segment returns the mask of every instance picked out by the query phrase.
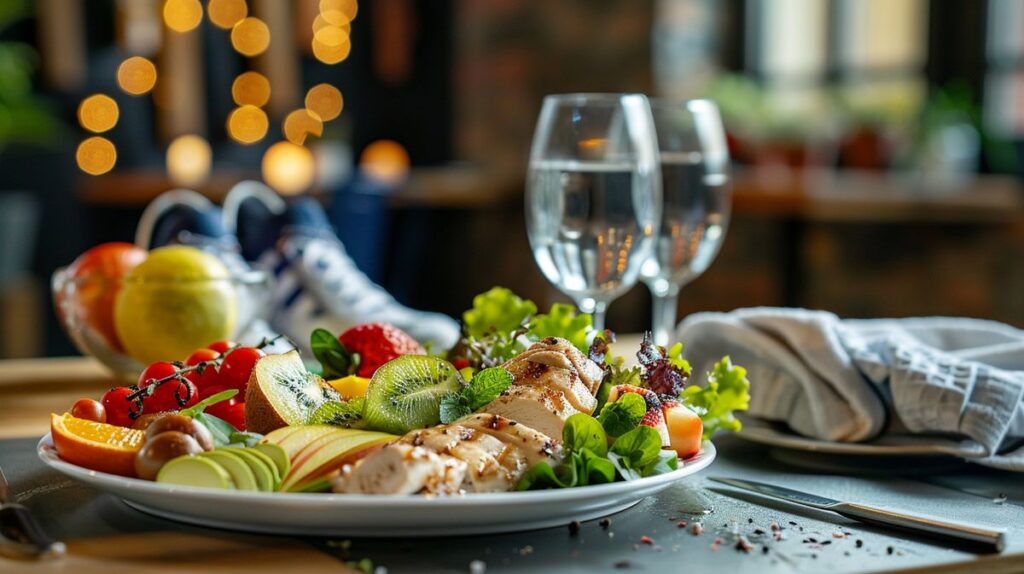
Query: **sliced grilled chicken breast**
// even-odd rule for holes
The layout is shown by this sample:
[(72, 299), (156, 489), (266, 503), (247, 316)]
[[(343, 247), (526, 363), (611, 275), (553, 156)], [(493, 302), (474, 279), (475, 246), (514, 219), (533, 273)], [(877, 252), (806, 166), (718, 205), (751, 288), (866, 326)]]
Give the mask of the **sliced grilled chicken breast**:
[(452, 456), (438, 453), (430, 449), (401, 443), (392, 443), (360, 461), (354, 468), (346, 468), (332, 482), (334, 492), (370, 494), (414, 494), (418, 493), (438, 495), (454, 494), (459, 492), (466, 475), (467, 466), (464, 462)]
[[(561, 392), (576, 411), (592, 414), (597, 404), (597, 400), (578, 376), (576, 371), (562, 354), (546, 352), (532, 354), (529, 358), (522, 360), (514, 359), (503, 366), (512, 375), (515, 385), (533, 385), (547, 388)], [(535, 362), (534, 358), (549, 359), (553, 355), (570, 364), (568, 368), (550, 365), (549, 363)]]
[(518, 476), (513, 476), (511, 471), (501, 464), (516, 447), (508, 445), (500, 439), (477, 430), (456, 424), (450, 424), (411, 432), (403, 437), (400, 442), (424, 447), (439, 453), (452, 456), (466, 463), (466, 472), (462, 488), (467, 491), (488, 492), (509, 490), (514, 485), (513, 480), (518, 480)]
[[(604, 377), (604, 371), (595, 363), (588, 358), (567, 340), (556, 337), (548, 337), (534, 344), (528, 349), (510, 361), (528, 360), (533, 355), (537, 355), (537, 362), (551, 366), (566, 368), (572, 368), (593, 396), (596, 393)], [(568, 364), (554, 357), (555, 354), (561, 355), (567, 360)]]
[(565, 421), (570, 416), (579, 412), (567, 399), (566, 394), (556, 388), (532, 384), (511, 385), (502, 395), (482, 408), (481, 412), (502, 416), (515, 421), (546, 435), (560, 440)]
[(517, 446), (522, 452), (527, 467), (542, 461), (549, 462), (553, 466), (562, 460), (563, 454), (562, 446), (558, 440), (549, 435), (516, 420), (495, 414), (477, 413), (462, 418), (456, 422), (460, 425), (476, 429), (502, 440), (505, 444)]

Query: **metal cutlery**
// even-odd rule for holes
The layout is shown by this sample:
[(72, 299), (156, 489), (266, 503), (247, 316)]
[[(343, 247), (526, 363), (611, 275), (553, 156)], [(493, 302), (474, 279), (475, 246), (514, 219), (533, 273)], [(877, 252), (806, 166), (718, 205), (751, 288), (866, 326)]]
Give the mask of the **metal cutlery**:
[(709, 477), (709, 479), (735, 488), (756, 493), (765, 496), (808, 507), (832, 512), (858, 521), (920, 534), (968, 545), (990, 552), (1001, 552), (1005, 545), (1005, 533), (1001, 531), (949, 521), (937, 518), (907, 514), (848, 501), (841, 501), (761, 482), (735, 478), (721, 477)]
[(28, 508), (13, 501), (9, 485), (1, 468), (0, 471), (0, 554), (15, 558), (34, 559), (62, 556), (66, 550), (64, 543), (54, 540), (46, 534)]

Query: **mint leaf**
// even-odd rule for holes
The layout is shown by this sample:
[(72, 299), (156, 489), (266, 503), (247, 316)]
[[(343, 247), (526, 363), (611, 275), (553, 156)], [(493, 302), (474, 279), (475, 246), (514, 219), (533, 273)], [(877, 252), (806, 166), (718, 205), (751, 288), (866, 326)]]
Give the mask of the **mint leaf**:
[(547, 315), (537, 315), (530, 321), (527, 336), (530, 340), (537, 341), (550, 336), (560, 337), (566, 339), (586, 355), (590, 345), (589, 341), (594, 330), (592, 326), (592, 316), (588, 314), (577, 314), (576, 308), (572, 305), (561, 303), (555, 303)]
[(356, 397), (346, 401), (328, 401), (324, 403), (313, 412), (308, 419), (307, 424), (324, 424), (348, 428), (361, 428), (365, 426), (365, 422), (363, 418), (363, 413), (365, 406), (365, 397)]
[(451, 423), (459, 419), (472, 413), (472, 410), (466, 402), (463, 392), (452, 392), (443, 396), (440, 403), (440, 422), (446, 424)]
[(707, 377), (706, 387), (689, 386), (680, 396), (680, 400), (687, 406), (691, 407), (701, 418), (703, 425), (703, 439), (708, 440), (717, 430), (740, 431), (741, 423), (735, 416), (735, 412), (746, 410), (749, 405), (749, 382), (746, 377), (746, 369), (732, 364), (730, 358), (726, 356), (716, 363)]
[(488, 404), (494, 400), (512, 384), (514, 379), (510, 373), (501, 367), (493, 367), (477, 372), (463, 391), (470, 410), (474, 411)]
[(492, 333), (507, 334), (513, 332), (525, 321), (537, 312), (536, 305), (531, 301), (522, 299), (506, 288), (500, 287), (495, 287), (473, 298), (473, 308), (463, 313), (466, 334), (477, 339), (482, 338)]
[[(194, 405), (186, 409), (181, 410), (179, 414), (193, 418), (198, 414), (203, 412), (205, 408), (217, 403), (230, 399), (240, 392), (236, 389), (229, 389), (210, 396), (200, 401)], [(154, 387), (154, 385), (149, 386)]]
[(358, 365), (358, 355), (349, 352), (336, 336), (326, 329), (318, 328), (311, 333), (310, 346), (315, 357), (321, 365), (323, 377), (330, 379), (343, 377), (354, 373)]
[(594, 418), (583, 413), (577, 413), (567, 418), (563, 430), (563, 445), (571, 452), (579, 452), (583, 449), (588, 449), (600, 456), (604, 456), (608, 451), (607, 436), (601, 424)]
[(661, 436), (656, 430), (648, 426), (641, 425), (615, 439), (610, 449), (611, 452), (624, 458), (629, 468), (636, 470), (641, 470), (648, 465), (657, 460), (661, 449)]

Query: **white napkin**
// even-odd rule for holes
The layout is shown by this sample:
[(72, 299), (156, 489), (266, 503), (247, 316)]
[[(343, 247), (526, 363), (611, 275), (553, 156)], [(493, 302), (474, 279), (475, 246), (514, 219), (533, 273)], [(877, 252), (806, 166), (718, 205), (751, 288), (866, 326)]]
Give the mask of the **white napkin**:
[(787, 424), (795, 432), (823, 440), (852, 442), (869, 440), (885, 433), (917, 433), (965, 439), (983, 447), (988, 456), (973, 461), (1000, 468), (1024, 471), (1024, 331), (990, 321), (942, 317), (903, 319), (841, 320), (831, 313), (801, 309), (753, 308), (726, 313), (700, 313), (689, 316), (678, 328), (678, 339), (684, 342), (695, 373), (705, 373), (721, 355), (730, 355), (735, 363), (746, 366), (751, 384), (750, 415)]

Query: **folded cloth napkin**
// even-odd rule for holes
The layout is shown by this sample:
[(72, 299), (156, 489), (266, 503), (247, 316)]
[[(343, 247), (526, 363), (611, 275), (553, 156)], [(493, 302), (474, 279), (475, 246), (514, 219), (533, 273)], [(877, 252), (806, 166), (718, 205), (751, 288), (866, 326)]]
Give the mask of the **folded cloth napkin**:
[(851, 442), (871, 440), (884, 433), (924, 433), (963, 439), (981, 446), (985, 455), (973, 461), (1000, 468), (1024, 471), (1024, 331), (992, 321), (944, 317), (866, 320), (841, 320), (829, 312), (781, 308), (749, 308), (726, 313), (700, 313), (689, 316), (677, 331), (696, 373), (706, 373), (723, 354), (747, 368), (751, 387), (750, 415), (787, 424), (796, 433), (824, 440)]

